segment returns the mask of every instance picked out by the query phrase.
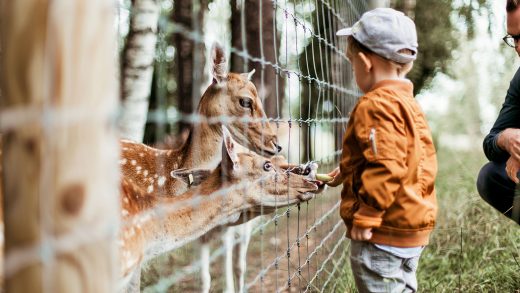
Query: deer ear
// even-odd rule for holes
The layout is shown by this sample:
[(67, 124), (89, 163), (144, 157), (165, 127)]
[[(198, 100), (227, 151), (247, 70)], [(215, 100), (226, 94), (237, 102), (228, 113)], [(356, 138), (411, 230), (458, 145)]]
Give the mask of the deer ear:
[(214, 81), (219, 83), (225, 80), (227, 76), (227, 63), (224, 50), (221, 45), (217, 42), (215, 42), (212, 47), (211, 52), (212, 74)]
[(241, 76), (248, 79), (250, 82), (252, 78), (252, 77), (254, 74), (256, 70), (254, 69), (253, 69), (248, 73), (242, 73)]
[(238, 158), (236, 149), (236, 143), (233, 139), (228, 129), (224, 126), (222, 126), (223, 135), (222, 158), (222, 163), (224, 169), (230, 170), (238, 168)]

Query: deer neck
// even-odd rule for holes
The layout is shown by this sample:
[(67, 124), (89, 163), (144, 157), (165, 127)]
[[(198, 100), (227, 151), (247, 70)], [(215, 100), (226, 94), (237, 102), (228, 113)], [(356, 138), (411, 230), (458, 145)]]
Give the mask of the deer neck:
[(193, 128), (185, 144), (181, 148), (184, 159), (181, 167), (189, 169), (193, 168), (206, 169), (212, 169), (217, 166), (221, 159), (221, 152), (222, 136), (219, 130), (221, 125), (215, 124), (210, 125), (205, 123), (202, 123)]
[[(233, 189), (232, 184), (222, 184), (220, 172), (215, 171), (201, 186), (192, 189), (182, 195), (172, 198), (159, 198), (156, 203), (156, 206), (169, 207), (174, 207), (163, 211), (159, 211), (150, 218), (154, 219), (146, 229), (145, 242), (146, 242), (144, 259), (145, 261), (165, 252), (173, 250), (186, 244), (198, 238), (218, 226), (223, 225), (237, 221), (241, 212), (248, 204), (245, 200), (241, 190)], [(229, 191), (225, 193), (214, 193), (215, 191), (227, 188)]]

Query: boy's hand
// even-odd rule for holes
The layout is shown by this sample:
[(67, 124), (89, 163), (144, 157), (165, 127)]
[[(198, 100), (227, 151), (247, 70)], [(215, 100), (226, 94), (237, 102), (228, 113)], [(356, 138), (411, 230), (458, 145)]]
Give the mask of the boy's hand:
[(366, 241), (370, 240), (372, 236), (372, 231), (371, 233), (372, 228), (360, 228), (354, 225), (352, 228), (351, 232), (351, 236), (353, 240), (362, 241)]
[(333, 177), (333, 180), (329, 182), (325, 183), (328, 185), (332, 187), (335, 187), (341, 184), (343, 180), (341, 179), (343, 179), (341, 175), (340, 168), (338, 167), (326, 175)]

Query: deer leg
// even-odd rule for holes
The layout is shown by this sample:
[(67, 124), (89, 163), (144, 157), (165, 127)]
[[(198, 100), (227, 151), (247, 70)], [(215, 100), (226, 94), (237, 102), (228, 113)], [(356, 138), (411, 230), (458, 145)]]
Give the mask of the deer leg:
[(224, 292), (229, 293), (234, 293), (235, 291), (233, 273), (233, 244), (234, 240), (235, 228), (230, 226), (223, 235), (222, 238), (224, 243), (225, 251), (225, 268), (226, 288)]
[(210, 264), (210, 249), (209, 244), (208, 242), (205, 242), (201, 243), (201, 271), (202, 289), (201, 291), (205, 293), (209, 292), (211, 285)]
[(235, 259), (234, 274), (235, 277), (238, 282), (237, 287), (239, 293), (245, 292), (245, 275), (247, 267), (247, 252), (249, 244), (251, 237), (251, 233), (253, 226), (254, 221), (250, 221), (240, 226), (238, 229), (240, 237), (240, 241), (238, 247), (238, 257)]

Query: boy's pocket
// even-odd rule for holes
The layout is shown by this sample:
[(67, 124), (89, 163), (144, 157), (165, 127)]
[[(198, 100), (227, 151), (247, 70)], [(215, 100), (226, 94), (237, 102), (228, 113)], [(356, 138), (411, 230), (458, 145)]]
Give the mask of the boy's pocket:
[(400, 270), (402, 262), (402, 259), (378, 248), (371, 244), (370, 247), (370, 251), (369, 255), (370, 259), (370, 266), (373, 271), (379, 274), (384, 277), (390, 275), (395, 272)]

